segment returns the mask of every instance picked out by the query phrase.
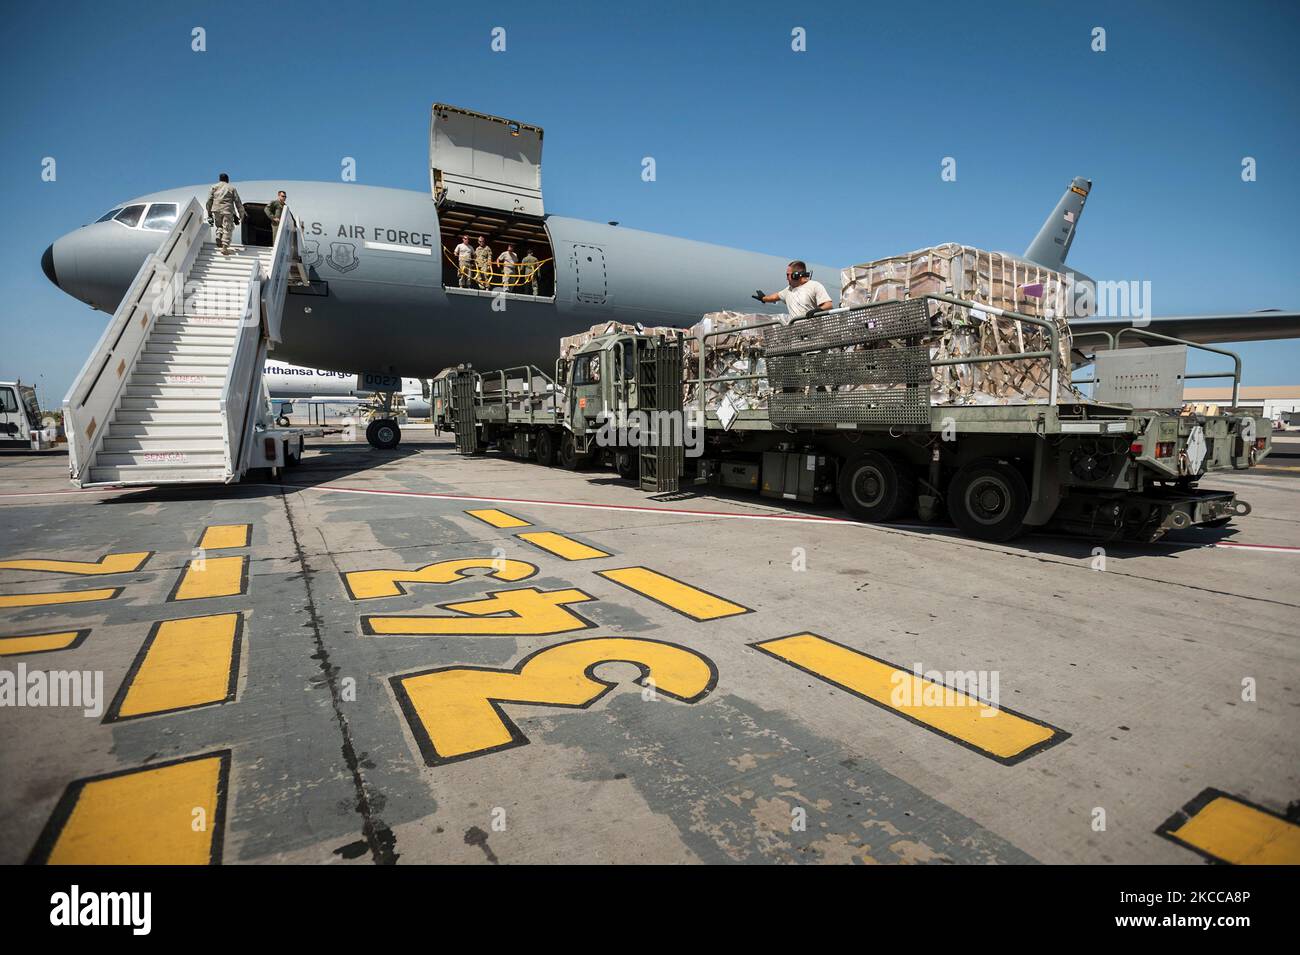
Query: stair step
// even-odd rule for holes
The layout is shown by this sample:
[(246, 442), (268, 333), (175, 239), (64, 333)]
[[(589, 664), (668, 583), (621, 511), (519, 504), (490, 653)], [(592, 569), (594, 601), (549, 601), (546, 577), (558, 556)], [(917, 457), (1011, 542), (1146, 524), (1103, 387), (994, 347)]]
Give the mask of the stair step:
[(222, 344), (229, 347), (237, 336), (238, 326), (216, 327), (201, 326), (194, 328), (179, 326), (171, 326), (163, 328), (155, 328), (150, 335), (150, 342), (164, 342), (182, 344)]
[(199, 411), (219, 414), (220, 404), (218, 396), (208, 399), (181, 397), (168, 397), (155, 395), (146, 397), (125, 396), (120, 399), (119, 408), (123, 411), (165, 410), (170, 411)]
[(95, 456), (95, 468), (104, 467), (171, 465), (192, 466), (224, 466), (225, 454), (222, 448), (191, 451), (171, 449), (111, 452), (106, 450), (99, 451)]
[(110, 433), (103, 441), (103, 446), (98, 455), (122, 453), (142, 454), (146, 453), (159, 454), (224, 454), (224, 447), (220, 434), (179, 435), (157, 436), (117, 436)]
[(156, 423), (126, 423), (114, 421), (108, 426), (107, 437), (112, 438), (129, 438), (138, 439), (145, 438), (175, 439), (201, 438), (221, 442), (224, 429), (219, 420), (208, 423), (186, 424)]
[(222, 391), (222, 386), (152, 385), (128, 383), (125, 389), (125, 397), (142, 398), (157, 396), (176, 398), (219, 399)]
[(160, 331), (165, 328), (169, 330), (176, 329), (188, 330), (209, 329), (215, 330), (238, 329), (241, 321), (237, 318), (215, 317), (180, 315), (165, 315), (156, 317), (156, 328)]
[[(145, 346), (142, 352), (142, 360), (155, 361), (167, 358), (174, 359), (192, 356), (222, 356), (229, 357), (233, 349), (230, 342), (214, 344), (183, 342), (155, 342), (150, 340)], [(155, 358), (149, 356), (161, 356)]]
[(229, 366), (230, 360), (229, 355), (223, 356), (205, 355), (169, 356), (157, 354), (142, 354), (138, 360), (136, 370), (141, 372), (155, 374), (212, 374), (214, 368), (225, 368)]
[(209, 374), (193, 375), (172, 375), (143, 373), (138, 371), (132, 374), (128, 382), (128, 387), (137, 386), (156, 389), (171, 387), (210, 388), (222, 388), (225, 380), (225, 370), (220, 370)]
[(213, 425), (222, 426), (222, 417), (219, 411), (197, 411), (182, 409), (118, 409), (113, 413), (112, 424), (151, 424), (178, 426), (190, 425), (199, 426)]
[(85, 486), (119, 484), (150, 485), (180, 483), (225, 482), (225, 468), (174, 464), (170, 465), (159, 465), (95, 466), (90, 469), (90, 479)]

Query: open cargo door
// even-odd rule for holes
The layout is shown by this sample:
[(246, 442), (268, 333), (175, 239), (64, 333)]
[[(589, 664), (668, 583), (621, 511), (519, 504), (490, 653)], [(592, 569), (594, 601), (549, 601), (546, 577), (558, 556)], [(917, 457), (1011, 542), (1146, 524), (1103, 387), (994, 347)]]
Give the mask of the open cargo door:
[(541, 184), (541, 161), (543, 130), (537, 127), (444, 104), (435, 104), (432, 108), (430, 135), (431, 188), (436, 202), (470, 206), (541, 218), (544, 214)]

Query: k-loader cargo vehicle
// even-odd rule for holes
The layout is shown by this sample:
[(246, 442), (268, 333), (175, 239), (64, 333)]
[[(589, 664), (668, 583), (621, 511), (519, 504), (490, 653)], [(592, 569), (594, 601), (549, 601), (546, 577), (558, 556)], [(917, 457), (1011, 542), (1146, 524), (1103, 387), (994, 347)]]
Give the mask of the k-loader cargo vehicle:
[[(682, 481), (756, 491), (767, 497), (815, 504), (835, 496), (849, 514), (867, 523), (948, 517), (966, 536), (1003, 542), (1027, 530), (1047, 528), (1103, 540), (1153, 541), (1172, 529), (1222, 526), (1251, 509), (1232, 492), (1199, 486), (1212, 472), (1252, 468), (1269, 453), (1270, 422), (1243, 414), (1202, 415), (1181, 413), (1183, 384), (1186, 374), (1186, 348), (1200, 346), (1129, 327), (1088, 356), (1096, 368), (1092, 397), (1084, 397), (1069, 374), (1080, 344), (1062, 340), (1062, 323), (938, 294), (816, 313), (791, 321), (764, 316), (712, 331), (706, 321), (690, 336), (676, 330), (645, 331), (612, 325), (557, 359), (552, 375), (532, 365), (485, 373), (461, 365), (435, 380), (435, 399), (463, 454), (480, 454), (492, 447), (514, 457), (573, 468), (605, 463), (649, 492), (678, 492)], [(934, 377), (987, 363), (1020, 369), (1042, 363), (1044, 398), (1005, 402), (974, 392), (968, 400), (935, 402)], [(933, 345), (944, 322), (1011, 322), (1028, 349), (1002, 354), (947, 357)], [(1164, 346), (1123, 348), (1128, 332), (1135, 339), (1168, 341)], [(724, 374), (710, 374), (725, 346)], [(1240, 360), (1231, 375), (1239, 391)]]

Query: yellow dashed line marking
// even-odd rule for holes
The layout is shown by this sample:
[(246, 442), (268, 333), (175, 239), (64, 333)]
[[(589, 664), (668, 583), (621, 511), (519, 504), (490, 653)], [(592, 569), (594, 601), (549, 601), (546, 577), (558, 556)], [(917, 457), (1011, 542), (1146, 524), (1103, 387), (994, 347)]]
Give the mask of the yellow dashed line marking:
[(417, 569), (381, 569), (346, 572), (341, 575), (350, 597), (355, 600), (380, 598), (407, 594), (402, 583), (423, 583), (446, 584), (473, 578), (464, 571), (472, 569), (481, 569), (489, 571), (483, 577), (513, 582), (531, 577), (538, 570), (535, 565), (522, 561), (490, 557), (447, 560), (433, 563)]
[(599, 575), (697, 621), (705, 621), (752, 612), (750, 609), (647, 568), (640, 566), (607, 570), (595, 571)]
[(1064, 731), (1003, 708), (995, 708), (972, 695), (919, 676), (897, 666), (808, 632), (749, 645), (794, 667), (1000, 762), (1016, 763), (1069, 736)]
[(155, 624), (108, 711), (105, 722), (170, 712), (230, 701), (235, 698), (242, 624), (242, 613), (226, 613), (161, 622)]
[(518, 533), (518, 538), (564, 559), (574, 561), (608, 557), (608, 553), (558, 533), (551, 532)]
[(91, 865), (196, 865), (220, 863), (230, 756), (229, 750), (80, 781), (70, 784), (56, 808), (29, 861), (35, 863)]
[(138, 570), (152, 556), (152, 552), (135, 552), (131, 553), (109, 554), (95, 562), (73, 561), (41, 558), (21, 559), (0, 560), (0, 570), (21, 570), (79, 575), (102, 575), (124, 573)]
[(1300, 865), (1300, 827), (1282, 817), (1215, 789), (1207, 789), (1162, 826), (1157, 832), (1214, 860), (1234, 864)]
[(243, 548), (248, 546), (251, 534), (251, 524), (243, 524), (217, 525), (206, 527), (197, 545), (201, 549), (218, 549)]
[(174, 601), (240, 595), (246, 592), (247, 576), (247, 556), (225, 556), (204, 558), (188, 562), (170, 598)]
[(0, 656), (10, 656), (48, 652), (73, 648), (80, 645), (89, 634), (89, 629), (66, 631), (0, 637)]
[(506, 528), (531, 526), (530, 523), (519, 518), (497, 509), (478, 509), (464, 511), (468, 515), (483, 521), (496, 528)]
[(361, 616), (362, 631), (369, 635), (416, 635), (517, 636), (551, 635), (590, 628), (595, 625), (564, 607), (568, 604), (589, 601), (595, 598), (577, 589), (542, 591), (535, 588), (493, 592), (483, 599), (442, 604), (442, 608), (472, 616)]
[(107, 588), (67, 592), (16, 594), (0, 595), (0, 609), (59, 605), (100, 601), (113, 599), (121, 593), (122, 588)]
[(505, 715), (499, 704), (542, 705), (584, 709), (605, 695), (615, 684), (596, 678), (591, 671), (602, 662), (628, 662), (640, 667), (643, 675), (636, 682), (646, 687), (646, 677), (653, 681), (655, 692), (689, 704), (705, 697), (717, 683), (717, 670), (712, 662), (695, 651), (674, 644), (639, 638), (598, 637), (559, 644), (537, 651), (509, 670), (454, 666), (391, 678), (391, 683), (425, 760), (431, 765), (477, 756), (528, 743), (527, 737)]

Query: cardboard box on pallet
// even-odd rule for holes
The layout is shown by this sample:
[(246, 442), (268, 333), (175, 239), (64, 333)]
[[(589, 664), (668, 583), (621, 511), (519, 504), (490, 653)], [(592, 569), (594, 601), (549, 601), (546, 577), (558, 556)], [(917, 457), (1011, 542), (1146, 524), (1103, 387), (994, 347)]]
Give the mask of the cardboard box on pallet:
[[(841, 274), (841, 305), (852, 306), (944, 294), (1051, 321), (1057, 326), (1061, 359), (1057, 385), (1060, 398), (1078, 394), (1070, 384), (1070, 333), (1067, 316), (1071, 292), (1071, 276), (997, 253), (954, 244), (945, 244), (845, 268)], [(1046, 402), (1050, 395), (1050, 366), (1046, 359), (1023, 359), (934, 367), (931, 399), (933, 404), (1013, 404)], [(930, 345), (932, 360), (1048, 350), (1049, 337), (1042, 327), (942, 302)]]

